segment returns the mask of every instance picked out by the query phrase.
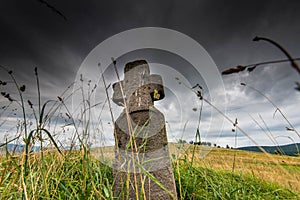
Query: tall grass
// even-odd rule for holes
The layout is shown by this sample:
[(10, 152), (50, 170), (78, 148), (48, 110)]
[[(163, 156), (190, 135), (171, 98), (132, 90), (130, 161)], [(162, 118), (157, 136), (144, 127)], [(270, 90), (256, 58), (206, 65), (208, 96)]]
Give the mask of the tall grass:
[[(104, 164), (89, 154), (85, 154), (83, 150), (73, 150), (71, 153), (66, 151), (61, 155), (56, 152), (44, 150), (44, 164), (46, 168), (41, 165), (41, 158), (40, 154), (32, 154), (29, 158), (28, 172), (26, 183), (27, 199), (114, 199), (112, 190), (114, 182), (112, 174), (112, 168)], [(240, 172), (232, 174), (225, 166), (215, 169), (208, 166), (200, 166), (200, 160), (193, 166), (190, 165), (190, 160), (179, 158), (173, 162), (177, 190), (179, 199), (298, 199), (297, 191), (286, 189), (277, 183), (271, 182), (258, 178), (250, 173), (244, 173)], [(22, 195), (22, 181), (20, 177), (21, 173), (20, 165), (22, 164), (21, 155), (17, 156), (9, 156), (7, 157), (1, 157), (1, 173), (0, 189), (1, 199), (19, 199)], [(215, 158), (210, 162), (216, 162), (221, 159)], [(190, 152), (194, 147), (190, 147)], [(230, 161), (226, 163), (230, 166)], [(231, 150), (222, 150), (226, 152)]]
[(273, 184), (250, 175), (243, 175), (237, 173), (233, 174), (229, 171), (212, 169), (204, 167), (196, 166), (191, 166), (187, 164), (185, 160), (181, 163), (177, 163), (178, 167), (177, 168), (178, 171), (175, 174), (177, 184), (177, 188), (180, 188), (180, 199), (277, 199), (297, 199), (297, 195), (290, 191), (285, 189), (280, 188), (277, 184)]
[[(74, 151), (70, 152), (64, 152), (63, 155), (58, 154), (52, 151), (44, 151), (44, 160), (42, 161), (40, 154), (35, 154), (31, 155), (28, 161), (28, 173), (24, 183), (26, 186), (26, 190), (27, 194), (24, 198), (31, 199), (107, 199), (112, 196), (111, 191), (112, 176), (111, 169), (96, 160), (93, 160), (82, 151)], [(1, 199), (20, 199), (22, 191), (22, 180), (20, 179), (21, 171), (19, 165), (23, 163), (20, 156), (10, 156), (1, 162)]]

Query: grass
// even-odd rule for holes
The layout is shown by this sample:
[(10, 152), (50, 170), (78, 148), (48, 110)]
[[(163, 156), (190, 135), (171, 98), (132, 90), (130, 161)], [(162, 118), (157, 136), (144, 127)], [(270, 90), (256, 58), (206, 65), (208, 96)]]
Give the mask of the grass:
[[(293, 199), (291, 198), (297, 199), (296, 195), (292, 192), (286, 189), (280, 188), (278, 185), (269, 183), (269, 182), (250, 176), (238, 174), (233, 174), (227, 171), (218, 170), (200, 167), (194, 167), (190, 168), (185, 165), (180, 165), (180, 177), (177, 177), (178, 173), (175, 173), (176, 180), (180, 179), (181, 183), (182, 191), (182, 199)], [(179, 187), (178, 183), (176, 187)]]
[[(298, 199), (300, 190), (298, 184), (283, 176), (279, 175), (283, 173), (277, 165), (269, 162), (262, 153), (256, 153), (224, 149), (214, 149), (203, 159), (196, 156), (194, 162), (193, 166), (189, 165), (192, 145), (186, 145), (181, 149), (181, 153), (178, 158), (173, 160), (174, 173), (178, 195), (178, 199)], [(22, 164), (24, 161), (24, 154), (17, 154), (13, 156), (8, 154), (1, 156), (0, 171), (0, 199), (20, 199), (22, 196), (23, 184), (27, 185), (26, 186), (27, 199), (114, 199), (112, 189), (114, 181), (112, 174), (112, 168), (94, 156), (100, 153), (90, 153), (83, 150), (79, 150), (65, 151), (61, 154), (52, 150), (45, 151), (41, 160), (41, 154), (35, 153), (30, 155), (28, 161), (28, 175), (25, 183), (23, 183), (22, 175)], [(273, 155), (276, 159), (285, 161), (284, 168), (289, 170), (290, 175), (299, 179), (300, 173), (299, 167), (300, 157), (291, 157), (279, 156)], [(237, 169), (235, 173), (231, 173), (231, 165), (234, 151), (237, 151)], [(170, 144), (171, 154), (177, 154), (174, 150), (178, 149), (175, 144)], [(113, 159), (109, 156), (111, 148), (106, 147), (105, 152), (108, 152), (108, 162)], [(269, 180), (265, 177), (271, 177), (271, 175), (277, 180)], [(284, 184), (281, 182), (290, 182), (290, 186)]]
[[(300, 157), (296, 157), (276, 155), (271, 155), (267, 156), (263, 153), (253, 152), (239, 150), (220, 148), (213, 148), (208, 155), (201, 159), (197, 159), (194, 163), (195, 166), (205, 168), (217, 170), (230, 172), (232, 169), (232, 164), (234, 160), (234, 155), (236, 155), (235, 160), (235, 170), (234, 175), (239, 174), (256, 177), (261, 180), (267, 181), (289, 189), (298, 193), (300, 192), (300, 185), (298, 184), (300, 179)], [(192, 150), (190, 146), (186, 146), (186, 152), (191, 152), (187, 154), (190, 155), (187, 159), (191, 159), (191, 154)], [(197, 146), (197, 152), (199, 152), (208, 147), (201, 147)]]
[[(33, 154), (28, 161), (29, 165), (29, 172), (25, 184), (28, 199), (108, 199), (111, 195), (111, 186), (112, 176), (111, 169), (97, 161), (81, 151), (74, 151), (70, 152), (66, 152), (62, 155), (55, 152), (44, 152), (44, 158), (42, 162), (40, 154)], [(22, 171), (20, 168), (22, 161), (22, 155), (11, 157), (6, 158), (2, 156), (1, 160), (0, 199), (20, 199), (22, 196)]]

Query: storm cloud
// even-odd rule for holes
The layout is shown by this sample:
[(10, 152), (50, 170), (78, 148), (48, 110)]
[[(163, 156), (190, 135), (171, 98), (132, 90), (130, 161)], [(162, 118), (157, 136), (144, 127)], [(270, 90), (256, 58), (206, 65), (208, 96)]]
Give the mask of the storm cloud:
[[(283, 53), (269, 43), (263, 41), (255, 42), (251, 40), (256, 36), (263, 36), (273, 39), (286, 48), (293, 57), (299, 56), (300, 38), (300, 15), (299, 10), (300, 2), (295, 0), (287, 1), (257, 1), (193, 0), (187, 1), (173, 0), (159, 1), (155, 0), (147, 1), (97, 1), (93, 0), (83, 1), (64, 1), (48, 0), (47, 3), (55, 8), (59, 13), (40, 1), (34, 0), (19, 1), (15, 0), (6, 0), (0, 2), (0, 64), (13, 71), (18, 81), (27, 86), (28, 98), (36, 98), (36, 86), (34, 78), (34, 68), (38, 67), (42, 90), (43, 100), (54, 99), (70, 84), (75, 80), (77, 72), (81, 64), (90, 51), (107, 38), (126, 30), (142, 27), (161, 27), (175, 30), (187, 35), (195, 40), (205, 48), (212, 58), (220, 71), (239, 65), (244, 65), (271, 60), (286, 59)], [(278, 64), (271, 64), (255, 69), (252, 73), (245, 72), (223, 76), (226, 93), (226, 100), (227, 114), (233, 119), (238, 118), (241, 126), (261, 145), (272, 144), (262, 132), (251, 116), (259, 120), (259, 114), (264, 118), (275, 136), (290, 135), (298, 142), (300, 138), (285, 130), (286, 122), (277, 114), (273, 117), (276, 109), (260, 94), (248, 87), (240, 86), (241, 81), (261, 91), (283, 110), (295, 127), (300, 129), (299, 118), (299, 107), (300, 93), (295, 90), (295, 81), (299, 81), (299, 74), (291, 67), (289, 62)], [(189, 128), (183, 136), (182, 127), (178, 127), (171, 117), (177, 112), (176, 101), (169, 103), (161, 101), (158, 106), (163, 109), (174, 136), (173, 141), (182, 137), (188, 141), (194, 139), (195, 130)], [(208, 140), (212, 140), (224, 146), (228, 143), (231, 147), (233, 143), (231, 136), (232, 124), (225, 122), (223, 131), (220, 136), (214, 135), (214, 127), (203, 117), (202, 129)], [(144, 57), (152, 61), (162, 61), (164, 56), (159, 57), (159, 52), (152, 52), (146, 49)], [(182, 102), (182, 106), (191, 106), (190, 112), (185, 114), (192, 124), (197, 124), (197, 112), (193, 112), (192, 107), (200, 104), (186, 105)], [(252, 145), (244, 135), (240, 135), (241, 145)], [(7, 80), (8, 76), (6, 72), (1, 71), (0, 80)], [(165, 54), (166, 62), (170, 64), (172, 59), (169, 55)], [(204, 105), (204, 113), (208, 110), (206, 116), (209, 116), (209, 105)], [(135, 56), (124, 57), (123, 62), (127, 59), (142, 55), (136, 52)], [(185, 93), (187, 88), (177, 86), (180, 92)], [(4, 106), (6, 100), (1, 95), (0, 103)], [(281, 138), (280, 143), (292, 142), (285, 138)], [(186, 77), (192, 79), (193, 73), (186, 72)], [(179, 59), (177, 63), (187, 64)], [(179, 64), (176, 69), (181, 69)], [(117, 81), (112, 78), (111, 82)]]

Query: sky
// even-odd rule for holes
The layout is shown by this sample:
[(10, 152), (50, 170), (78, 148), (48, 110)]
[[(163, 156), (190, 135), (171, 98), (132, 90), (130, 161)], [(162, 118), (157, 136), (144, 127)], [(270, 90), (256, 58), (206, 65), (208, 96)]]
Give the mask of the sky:
[[(265, 41), (253, 42), (255, 36), (267, 37), (279, 43), (295, 58), (299, 57), (300, 36), (300, 25), (299, 0), (279, 1), (198, 0), (182, 1), (177, 0), (125, 1), (103, 1), (89, 0), (85, 1), (29, 0), (20, 1), (14, 0), (3, 0), (0, 4), (0, 65), (12, 71), (14, 76), (20, 85), (27, 85), (24, 94), (25, 102), (29, 99), (34, 105), (37, 112), (37, 89), (34, 68), (38, 68), (42, 102), (49, 100), (57, 100), (57, 96), (67, 97), (67, 94), (78, 92), (75, 87), (80, 88), (79, 76), (84, 66), (88, 68), (87, 77), (83, 77), (84, 88), (91, 88), (84, 91), (87, 96), (96, 83), (97, 88), (91, 97), (100, 105), (95, 106), (92, 134), (96, 146), (106, 140), (107, 145), (113, 144), (112, 123), (101, 74), (102, 69), (108, 85), (118, 81), (112, 65), (104, 66), (100, 56), (92, 63), (102, 63), (101, 67), (93, 66), (89, 68), (85, 64), (91, 54), (95, 53), (102, 43), (117, 34), (145, 27), (157, 27), (183, 34), (202, 46), (201, 55), (189, 53), (190, 58), (206, 60), (211, 68), (216, 67), (217, 71), (209, 75), (217, 77), (221, 84), (210, 87), (211, 77), (203, 77), (204, 69), (193, 66), (189, 60), (176, 54), (179, 50), (189, 50), (182, 41), (174, 41), (177, 50), (170, 52), (164, 50), (147, 48), (128, 52), (116, 57), (118, 69), (122, 80), (124, 64), (137, 59), (147, 59), (151, 73), (160, 74), (164, 81), (166, 96), (163, 100), (155, 102), (155, 106), (164, 113), (169, 141), (177, 141), (182, 138), (188, 142), (194, 140), (197, 127), (201, 104), (199, 98), (188, 88), (198, 83), (204, 87), (203, 96), (223, 111), (233, 122), (237, 118), (238, 124), (244, 132), (238, 130), (236, 135), (232, 132), (233, 124), (222, 117), (207, 103), (203, 103), (200, 125), (201, 139), (223, 146), (238, 146), (286, 144), (293, 142), (300, 142), (300, 138), (294, 131), (287, 131), (286, 127), (291, 128), (287, 122), (266, 98), (254, 89), (259, 90), (280, 108), (295, 129), (300, 130), (299, 111), (300, 93), (295, 90), (295, 82), (300, 80), (300, 74), (287, 62), (276, 64), (270, 64), (258, 67), (251, 74), (246, 71), (236, 74), (221, 76), (221, 72), (232, 67), (275, 60), (286, 59), (285, 55), (273, 45)], [(20, 107), (15, 103), (9, 105), (9, 101), (1, 95), (0, 100), (1, 108), (0, 139), (11, 138), (18, 132), (16, 125), (21, 114)], [(59, 131), (63, 129), (74, 130), (73, 126), (63, 126), (62, 123), (69, 123), (64, 110), (62, 116), (52, 117), (57, 120), (58, 128), (52, 131), (63, 144), (71, 137)], [(19, 98), (7, 72), (1, 68), (0, 80), (9, 82), (6, 86), (1, 85), (0, 90), (10, 94), (15, 100)], [(66, 100), (64, 109), (69, 108), (75, 117), (74, 104), (80, 97), (80, 92)], [(123, 109), (112, 103), (114, 118), (115, 120)], [(121, 37), (117, 44), (121, 49), (127, 48), (128, 42)], [(77, 83), (61, 95), (75, 80)], [(27, 107), (29, 120), (34, 117)], [(111, 86), (108, 91), (111, 98), (113, 93)], [(163, 36), (157, 35), (157, 41), (161, 40)], [(88, 85), (90, 78), (94, 81)], [(246, 83), (246, 87), (239, 84)], [(197, 68), (200, 74), (195, 73)], [(164, 39), (169, 39), (167, 34)], [(2, 108), (8, 105), (7, 109)]]

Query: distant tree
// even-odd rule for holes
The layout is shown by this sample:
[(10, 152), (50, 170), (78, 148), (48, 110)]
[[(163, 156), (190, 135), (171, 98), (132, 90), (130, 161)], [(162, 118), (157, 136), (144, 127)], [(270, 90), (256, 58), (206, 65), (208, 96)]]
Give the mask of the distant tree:
[(193, 144), (194, 142), (192, 139), (189, 143), (189, 144)]
[(218, 144), (214, 143), (214, 147), (217, 147), (217, 145)]
[(178, 142), (180, 144), (186, 144), (187, 143), (186, 140), (179, 139)]
[(226, 147), (228, 150), (230, 148), (228, 144), (227, 143)]
[(207, 142), (207, 146), (211, 146), (213, 144), (211, 142)]

